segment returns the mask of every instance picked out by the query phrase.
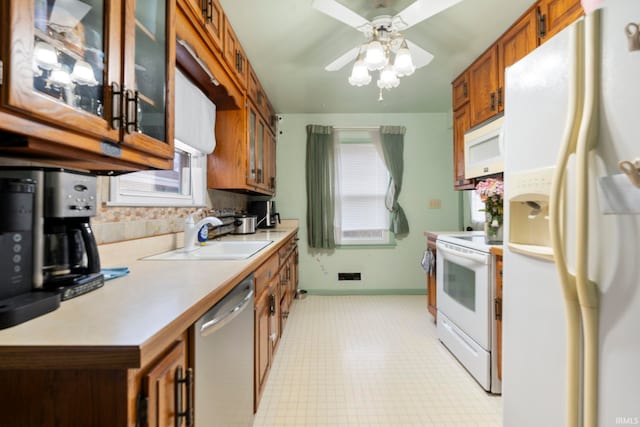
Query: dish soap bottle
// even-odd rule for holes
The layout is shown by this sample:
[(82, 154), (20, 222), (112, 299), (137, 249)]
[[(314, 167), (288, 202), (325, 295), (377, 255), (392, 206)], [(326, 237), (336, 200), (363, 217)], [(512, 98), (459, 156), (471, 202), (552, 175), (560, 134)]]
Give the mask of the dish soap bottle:
[(208, 228), (207, 224), (204, 224), (199, 231), (197, 236), (199, 244), (204, 247), (208, 239)]

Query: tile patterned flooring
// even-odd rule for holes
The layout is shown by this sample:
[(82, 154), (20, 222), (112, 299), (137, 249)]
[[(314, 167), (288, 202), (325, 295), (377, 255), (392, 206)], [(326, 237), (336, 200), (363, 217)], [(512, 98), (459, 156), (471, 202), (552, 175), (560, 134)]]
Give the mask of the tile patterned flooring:
[(435, 326), (426, 309), (426, 297), (418, 295), (386, 296), (310, 296), (294, 303), (270, 373), (253, 426), (501, 426), (502, 402), (501, 397), (487, 394), (438, 340)]

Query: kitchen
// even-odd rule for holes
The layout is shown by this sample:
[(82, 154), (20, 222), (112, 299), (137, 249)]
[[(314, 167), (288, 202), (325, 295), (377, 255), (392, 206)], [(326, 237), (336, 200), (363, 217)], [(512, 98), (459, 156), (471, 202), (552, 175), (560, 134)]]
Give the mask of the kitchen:
[[(281, 17), (296, 10), (312, 21), (293, 20), (298, 32), (306, 26), (323, 34), (332, 31), (322, 42), (323, 53), (316, 53), (313, 83), (296, 81), (297, 75), (287, 74), (286, 60), (281, 59), (282, 51), (290, 49), (304, 57), (292, 42), (283, 25), (268, 31), (274, 38), (270, 44), (252, 46), (253, 42), (269, 42), (249, 32), (250, 28), (262, 28), (253, 21), (269, 15), (256, 5), (255, 16), (249, 18), (241, 6), (228, 2), (209, 2), (203, 14), (199, 3), (186, 1), (167, 2), (168, 12), (176, 14), (175, 35), (168, 31), (168, 39), (183, 40), (186, 44), (175, 43), (175, 51), (167, 49), (169, 62), (173, 55), (191, 78), (207, 89), (207, 96), (216, 101), (216, 132), (217, 146), (208, 160), (212, 172), (207, 177), (207, 206), (218, 211), (227, 208), (246, 209), (249, 194), (274, 197), (283, 218), (299, 218), (299, 223), (284, 221), (282, 226), (254, 236), (268, 235), (275, 241), (255, 258), (229, 266), (222, 260), (194, 267), (179, 266), (156, 284), (158, 295), (155, 300), (148, 296), (153, 283), (140, 284), (139, 274), (149, 274), (163, 262), (135, 261), (142, 257), (181, 247), (184, 218), (197, 209), (168, 207), (138, 208), (112, 202), (113, 181), (127, 179), (98, 177), (97, 199), (101, 202), (91, 223), (100, 248), (100, 257), (105, 267), (130, 266), (130, 275), (105, 283), (102, 289), (64, 302), (58, 310), (3, 332), (2, 344), (6, 355), (23, 345), (23, 350), (37, 351), (32, 340), (43, 335), (42, 326), (55, 325), (80, 329), (58, 345), (68, 344), (68, 354), (49, 351), (38, 358), (33, 354), (20, 365), (16, 359), (27, 356), (23, 353), (12, 358), (15, 368), (24, 369), (29, 367), (56, 368), (61, 375), (79, 367), (71, 362), (85, 363), (86, 375), (96, 375), (94, 381), (103, 381), (105, 376), (113, 374), (111, 385), (121, 396), (116, 405), (122, 425), (135, 419), (140, 376), (156, 356), (171, 348), (173, 340), (184, 333), (183, 342), (189, 343), (193, 340), (187, 327), (202, 315), (233, 286), (253, 270), (257, 283), (263, 265), (267, 274), (279, 274), (280, 265), (269, 266), (270, 257), (283, 251), (284, 260), (289, 258), (288, 246), (298, 232), (299, 274), (298, 283), (312, 294), (306, 301), (280, 300), (292, 305), (293, 312), (319, 295), (360, 294), (404, 295), (425, 294), (424, 273), (417, 265), (425, 247), (424, 231), (456, 231), (467, 225), (464, 213), (468, 208), (467, 193), (453, 191), (451, 184), (453, 158), (452, 140), (456, 141), (456, 122), (451, 113), (450, 84), (462, 71), (531, 6), (531, 2), (499, 4), (504, 11), (503, 26), (492, 22), (478, 23), (487, 34), (481, 37), (465, 33), (455, 35), (475, 45), (465, 60), (438, 50), (433, 63), (403, 80), (400, 86), (384, 93), (384, 101), (378, 102), (376, 88), (348, 88), (346, 70), (335, 77), (321, 68), (346, 49), (359, 43), (361, 35), (304, 4), (288, 5), (284, 2), (267, 6)], [(336, 128), (373, 127), (388, 124), (406, 127), (403, 187), (399, 200), (408, 217), (411, 233), (395, 242), (395, 246), (372, 249), (338, 249), (340, 256), (327, 251), (311, 251), (307, 246), (305, 187), (305, 126), (310, 124), (330, 125)], [(107, 67), (105, 81), (118, 83), (108, 91), (117, 98), (104, 97), (103, 104), (108, 109), (118, 105), (117, 96), (121, 96), (127, 111), (120, 123), (106, 123), (105, 119), (88, 120), (83, 115), (80, 129), (79, 119), (68, 115), (57, 124), (53, 115), (65, 109), (39, 97), (32, 105), (33, 91), (31, 57), (26, 64), (29, 78), (25, 84), (23, 58), (21, 73), (12, 74), (14, 69), (5, 60), (3, 81), (12, 83), (3, 85), (3, 107), (0, 111), (3, 129), (13, 135), (27, 135), (26, 138), (3, 136), (4, 164), (15, 165), (19, 155), (73, 168), (107, 172), (113, 169), (128, 170), (151, 167), (170, 168), (172, 151), (144, 133), (148, 128), (144, 120), (153, 118), (157, 111), (146, 109), (145, 101), (138, 106), (135, 94), (124, 89), (134, 87), (135, 67), (130, 63), (132, 55), (128, 53), (123, 56), (123, 66)], [(254, 168), (231, 160), (247, 154), (230, 151), (232, 146), (244, 146), (247, 139), (243, 106), (248, 100), (257, 123), (265, 136), (261, 143), (276, 149), (264, 152), (267, 166), (253, 177), (253, 182), (245, 181), (245, 171)], [(408, 84), (421, 73), (425, 74), (425, 84), (433, 84), (433, 90), (424, 89), (434, 100), (434, 107), (411, 107), (409, 93), (417, 89)], [(433, 24), (443, 35), (448, 21), (440, 16), (459, 19), (473, 12), (463, 2), (433, 17)], [(227, 20), (231, 22), (242, 45), (231, 49), (231, 58), (222, 57), (221, 39), (229, 37)], [(32, 20), (35, 12), (14, 1), (2, 11), (3, 21), (11, 16), (13, 26), (23, 12)], [(508, 415), (521, 421), (525, 414), (511, 412), (521, 403), (510, 404), (507, 384), (503, 384), (505, 408), (504, 425), (510, 425)], [(615, 415), (633, 420), (638, 415), (632, 406), (624, 407), (625, 398), (612, 390), (610, 383), (607, 388), (621, 402)], [(278, 72), (287, 76), (289, 86), (279, 85), (265, 69), (271, 66), (260, 54), (273, 59), (279, 67)], [(510, 308), (508, 298), (510, 288), (505, 277), (504, 314), (505, 341), (517, 331), (509, 330), (508, 316)], [(8, 52), (9, 38), (33, 40), (33, 29), (27, 38), (20, 31), (2, 32), (2, 44)], [(102, 356), (115, 358), (112, 364), (105, 362), (97, 349), (106, 350), (108, 338), (99, 334), (100, 329), (116, 336), (112, 343), (113, 348)], [(165, 325), (127, 333), (127, 325), (147, 321)], [(345, 282), (336, 280), (339, 272), (362, 272), (362, 280)], [(243, 87), (241, 73), (260, 76), (258, 85)], [(430, 47), (427, 38), (409, 30), (412, 40), (426, 48)], [(152, 68), (153, 72), (164, 70), (167, 81), (173, 81), (175, 68), (169, 66)], [(329, 78), (339, 79), (342, 86), (333, 93), (325, 89)], [(473, 189), (474, 183), (463, 177), (453, 183), (457, 188)], [(430, 69), (450, 60), (445, 75), (437, 75)], [(110, 2), (112, 17), (125, 13), (118, 2)], [(93, 313), (94, 305), (88, 306), (86, 300), (105, 300), (105, 306)], [(173, 129), (169, 112), (164, 139), (171, 141)], [(637, 341), (628, 336), (630, 343), (625, 347), (631, 355), (637, 354)], [(267, 350), (266, 365), (286, 356), (280, 351), (273, 361), (273, 350)], [(118, 29), (108, 32), (111, 46), (118, 46)], [(202, 283), (218, 276), (221, 283), (215, 290)], [(107, 301), (129, 301), (129, 308), (108, 306)], [(279, 333), (283, 342), (295, 322), (285, 322), (286, 328)], [(117, 28), (120, 24), (129, 37), (134, 31), (125, 23), (109, 22)], [(294, 100), (284, 106), (284, 92), (294, 92)], [(208, 50), (202, 40), (215, 44), (216, 30), (218, 35), (217, 49)], [(272, 101), (281, 120), (275, 122), (269, 109)], [(109, 51), (109, 64), (120, 63), (117, 53)], [(207, 69), (219, 85), (203, 85), (212, 78), (199, 70)], [(638, 372), (624, 363), (629, 378), (637, 378)], [(198, 285), (177, 288), (171, 284), (189, 281)], [(333, 96), (344, 107), (328, 109)], [(314, 108), (296, 105), (307, 99), (314, 100)], [(506, 352), (505, 367), (525, 359), (512, 360)], [(622, 388), (632, 395), (638, 385), (627, 385)], [(167, 96), (167, 111), (172, 111), (173, 96)], [(140, 111), (142, 132), (135, 132)], [(187, 31), (194, 21), (199, 25), (195, 31)], [(399, 11), (412, 2), (406, 2), (395, 6)], [(507, 369), (504, 377), (514, 380), (520, 373), (509, 376)], [(69, 313), (82, 316), (81, 325)], [(295, 292), (295, 288), (283, 293), (290, 298)], [(445, 99), (443, 106), (437, 106), (435, 99)], [(130, 313), (131, 306), (140, 311), (135, 316)], [(562, 414), (564, 409), (560, 408), (550, 416)], [(632, 13), (626, 21), (638, 21)], [(505, 274), (509, 275), (509, 264), (505, 261)], [(117, 345), (130, 348), (118, 352)], [(42, 409), (52, 415), (53, 407)], [(94, 419), (85, 424), (99, 425)], [(459, 111), (454, 98), (453, 111)], [(193, 361), (187, 361), (185, 366), (193, 367)], [(363, 6), (358, 11), (364, 14), (367, 7)], [(443, 37), (432, 33), (433, 40)], [(475, 87), (470, 80), (471, 96)], [(199, 66), (197, 59), (204, 62), (205, 67)], [(563, 421), (551, 417), (560, 426)], [(146, 301), (141, 307), (135, 300)], [(12, 53), (12, 60), (22, 52)], [(602, 420), (601, 425), (615, 424)], [(129, 382), (131, 389), (121, 388)], [(149, 241), (143, 238), (159, 235)], [(277, 193), (274, 180), (277, 172)], [(564, 401), (560, 393), (556, 400)], [(47, 425), (44, 421), (32, 425)], [(250, 87), (258, 88), (251, 94)], [(108, 143), (122, 140), (121, 144)], [(16, 114), (26, 110), (29, 114)]]

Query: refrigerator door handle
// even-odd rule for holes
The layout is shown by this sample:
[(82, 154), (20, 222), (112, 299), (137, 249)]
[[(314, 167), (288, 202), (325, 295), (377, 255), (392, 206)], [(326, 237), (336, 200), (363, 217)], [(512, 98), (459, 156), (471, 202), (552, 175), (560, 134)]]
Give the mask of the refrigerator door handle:
[(577, 136), (583, 113), (579, 107), (583, 101), (583, 49), (582, 45), (584, 29), (583, 22), (579, 21), (570, 30), (570, 74), (567, 119), (563, 133), (561, 145), (553, 176), (549, 198), (550, 239), (554, 258), (559, 277), (565, 304), (567, 328), (566, 393), (567, 404), (565, 425), (569, 427), (575, 427), (579, 426), (580, 328), (580, 316), (576, 286), (575, 277), (569, 273), (565, 253), (565, 243), (562, 231), (562, 218), (565, 193), (564, 189), (566, 168), (570, 156), (575, 150)]
[(598, 397), (598, 339), (599, 295), (597, 285), (588, 278), (589, 243), (589, 154), (597, 140), (589, 135), (594, 131), (593, 124), (597, 123), (596, 108), (598, 93), (600, 49), (600, 18), (601, 10), (596, 10), (585, 17), (585, 75), (584, 82), (585, 92), (582, 121), (578, 135), (576, 151), (576, 269), (576, 287), (582, 318), (584, 356), (583, 367), (583, 419), (584, 427), (596, 427), (598, 423), (597, 417)]

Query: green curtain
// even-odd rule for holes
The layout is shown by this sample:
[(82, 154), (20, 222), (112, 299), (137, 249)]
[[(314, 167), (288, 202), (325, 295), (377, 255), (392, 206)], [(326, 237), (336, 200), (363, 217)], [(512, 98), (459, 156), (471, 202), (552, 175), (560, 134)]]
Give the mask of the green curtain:
[(334, 180), (335, 160), (333, 127), (329, 126), (310, 125), (306, 126), (307, 134), (306, 169), (307, 209), (308, 243), (310, 248), (331, 249), (335, 248), (334, 228), (335, 186)]
[(391, 177), (390, 180), (385, 203), (387, 208), (391, 213), (392, 219), (390, 229), (397, 236), (405, 235), (409, 233), (409, 225), (403, 209), (398, 203), (398, 198), (401, 192), (404, 166), (403, 161), (403, 156), (404, 136), (406, 129), (402, 126), (381, 126), (380, 130), (381, 136), (381, 144), (384, 160)]

